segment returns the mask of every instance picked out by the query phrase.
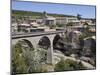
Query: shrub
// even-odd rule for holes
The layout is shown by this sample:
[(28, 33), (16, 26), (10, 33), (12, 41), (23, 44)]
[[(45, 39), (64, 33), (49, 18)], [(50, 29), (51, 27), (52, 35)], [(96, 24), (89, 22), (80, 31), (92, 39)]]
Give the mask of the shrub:
[(77, 62), (69, 59), (65, 60), (62, 60), (56, 64), (54, 70), (57, 71), (62, 71), (75, 70), (79, 70), (86, 69), (82, 64), (81, 62)]
[[(39, 48), (41, 49), (33, 50), (33, 48), (31, 49), (30, 47), (30, 50), (24, 50), (26, 51), (22, 50), (25, 48), (22, 49), (21, 43), (17, 43), (14, 47), (13, 45), (12, 52), (12, 74), (15, 75), (15, 74), (30, 73), (43, 72), (47, 72), (46, 65), (44, 68), (44, 66), (46, 63), (46, 54), (47, 50), (43, 49)], [(45, 64), (42, 64), (43, 63)]]
[(21, 73), (26, 73), (27, 72), (27, 68), (28, 68), (26, 61), (25, 63), (25, 58), (23, 56), (21, 46), (19, 43), (15, 45), (12, 50), (12, 73), (16, 74)]

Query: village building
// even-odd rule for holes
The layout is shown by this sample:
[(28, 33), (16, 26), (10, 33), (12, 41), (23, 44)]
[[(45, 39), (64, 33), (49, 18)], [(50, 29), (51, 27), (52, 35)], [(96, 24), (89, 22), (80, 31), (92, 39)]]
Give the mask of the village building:
[(46, 12), (42, 13), (44, 14), (43, 19), (44, 26), (45, 25), (56, 25), (56, 18), (52, 16), (48, 16)]
[(13, 32), (17, 32), (18, 28), (17, 27), (17, 23), (12, 23), (12, 26), (11, 31)]

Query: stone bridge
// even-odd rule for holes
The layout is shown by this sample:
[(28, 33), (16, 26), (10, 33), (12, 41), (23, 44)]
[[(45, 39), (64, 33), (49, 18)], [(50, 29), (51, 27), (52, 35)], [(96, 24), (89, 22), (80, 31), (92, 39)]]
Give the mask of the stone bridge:
[(46, 32), (38, 32), (30, 33), (16, 34), (12, 34), (12, 45), (14, 45), (18, 43), (18, 41), (23, 41), (28, 44), (29, 47), (33, 47), (36, 51), (37, 47), (38, 49), (39, 43), (42, 43), (42, 45), (47, 45), (48, 49), (47, 50), (47, 63), (51, 63), (50, 64), (54, 63), (53, 52), (53, 47), (56, 42), (57, 42), (60, 37), (64, 36), (65, 32), (66, 31), (50, 31)]

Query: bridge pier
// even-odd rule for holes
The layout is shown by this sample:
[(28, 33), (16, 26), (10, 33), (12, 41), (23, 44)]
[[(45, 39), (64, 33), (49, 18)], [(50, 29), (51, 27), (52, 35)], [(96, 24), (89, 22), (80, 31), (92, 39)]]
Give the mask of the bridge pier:
[(53, 44), (51, 43), (50, 47), (47, 52), (47, 63), (49, 64), (53, 64), (54, 63), (53, 54)]

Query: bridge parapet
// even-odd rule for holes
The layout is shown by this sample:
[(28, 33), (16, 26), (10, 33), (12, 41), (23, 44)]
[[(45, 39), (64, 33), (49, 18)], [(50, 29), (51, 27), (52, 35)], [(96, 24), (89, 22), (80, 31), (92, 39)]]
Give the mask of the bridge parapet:
[(32, 33), (34, 32), (30, 33), (18, 33), (12, 34), (12, 39), (22, 38), (25, 37), (23, 38), (28, 37), (33, 37), (37, 36), (50, 35), (54, 34), (65, 33), (65, 31), (50, 31), (46, 32), (36, 32)]

